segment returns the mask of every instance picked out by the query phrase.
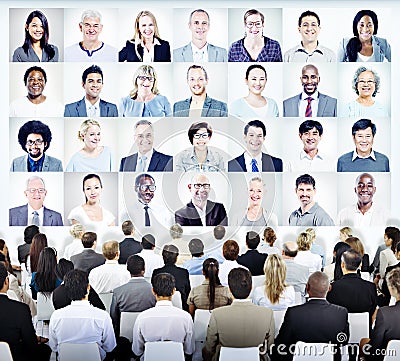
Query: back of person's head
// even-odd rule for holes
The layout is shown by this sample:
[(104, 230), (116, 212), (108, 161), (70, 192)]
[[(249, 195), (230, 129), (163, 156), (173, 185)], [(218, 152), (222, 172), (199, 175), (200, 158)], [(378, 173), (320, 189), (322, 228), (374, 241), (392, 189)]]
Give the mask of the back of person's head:
[(222, 240), (224, 237), (226, 233), (226, 231), (225, 227), (221, 225), (216, 225), (213, 230), (214, 238), (218, 240)]
[(296, 256), (298, 252), (298, 246), (296, 242), (290, 241), (288, 241), (283, 243), (282, 248), (283, 251), (285, 256), (292, 258), (296, 257)]
[(215, 308), (215, 290), (216, 286), (221, 285), (220, 280), (218, 275), (219, 271), (219, 264), (217, 260), (213, 258), (207, 258), (203, 263), (203, 274), (208, 281), (209, 281), (208, 286), (208, 290), (207, 294), (209, 298), (209, 310), (211, 310)]
[(48, 246), (47, 238), (45, 234), (41, 233), (36, 233), (38, 234), (34, 235), (30, 249), (29, 256), (30, 254), (30, 260), (31, 272), (36, 272), (37, 268), (38, 261), (40, 253), (44, 248)]
[(0, 290), (3, 289), (5, 282), (8, 276), (8, 273), (6, 268), (4, 264), (0, 262)]
[(135, 230), (134, 226), (131, 220), (127, 220), (123, 222), (121, 227), (123, 232), (123, 234), (127, 236), (132, 235)]
[(105, 242), (102, 246), (102, 252), (106, 260), (111, 260), (115, 259), (115, 258), (119, 252), (119, 244), (117, 241), (113, 240)]
[(145, 249), (152, 250), (155, 246), (155, 239), (153, 235), (151, 234), (147, 234), (143, 236), (142, 239), (141, 243), (144, 250)]
[(239, 247), (238, 243), (234, 240), (228, 240), (224, 242), (223, 247), (223, 255), (226, 260), (230, 260), (233, 261), (237, 260), (239, 253)]
[(346, 270), (351, 271), (355, 271), (360, 267), (362, 259), (361, 254), (357, 251), (353, 249), (349, 249), (342, 254), (342, 261)]
[(390, 226), (385, 228), (385, 234), (387, 237), (388, 238), (392, 240), (391, 248), (393, 252), (395, 252), (397, 245), (400, 241), (400, 230), (396, 227)]
[(350, 247), (358, 252), (361, 256), (361, 257), (364, 256), (364, 247), (360, 239), (356, 237), (350, 237), (346, 239), (346, 243), (350, 245)]
[(49, 293), (53, 291), (55, 287), (57, 277), (56, 274), (57, 258), (57, 254), (55, 249), (51, 247), (45, 247), (41, 252), (38, 260), (37, 271), (34, 278), (38, 291), (42, 292)]
[(127, 260), (127, 270), (130, 272), (131, 276), (140, 276), (145, 270), (145, 263), (144, 259), (140, 256), (135, 254), (136, 255), (130, 255)]
[(249, 231), (246, 235), (246, 244), (248, 248), (253, 250), (257, 248), (260, 242), (260, 237), (258, 233), (253, 231)]
[(316, 233), (314, 228), (308, 228), (304, 231), (309, 235), (310, 242), (313, 243), (315, 241), (316, 237)]
[(234, 268), (229, 272), (228, 277), (228, 282), (229, 288), (234, 298), (239, 299), (246, 299), (250, 294), (252, 287), (252, 277), (251, 273), (247, 269), (241, 268)]
[(297, 240), (298, 250), (301, 251), (307, 251), (311, 249), (311, 244), (309, 234), (305, 232), (302, 232), (298, 235)]
[(152, 280), (152, 284), (153, 290), (156, 295), (160, 297), (171, 297), (173, 294), (175, 287), (175, 280), (174, 276), (168, 273), (160, 273), (156, 275), (155, 275)]
[(165, 265), (173, 265), (176, 263), (179, 252), (178, 248), (174, 245), (169, 244), (168, 246), (168, 244), (164, 246), (162, 252), (162, 257)]
[(326, 295), (328, 291), (330, 283), (329, 280), (328, 276), (324, 273), (320, 271), (315, 271), (317, 272), (312, 273), (309, 277), (307, 285), (307, 290), (311, 299), (311, 297), (322, 298), (326, 298)]
[(344, 241), (348, 238), (352, 236), (352, 230), (351, 228), (346, 226), (346, 227), (341, 228), (340, 230), (340, 234), (341, 234), (343, 238), (340, 240)]
[(396, 267), (387, 273), (386, 278), (387, 284), (391, 295), (394, 296), (398, 301), (400, 294), (400, 268)]
[(61, 258), (56, 266), (55, 273), (56, 271), (56, 275), (59, 280), (63, 280), (65, 275), (70, 271), (74, 269), (74, 265), (73, 265), (72, 261), (68, 260), (64, 258)]
[(190, 240), (188, 246), (190, 252), (193, 257), (201, 257), (204, 253), (204, 246), (203, 242), (199, 239), (198, 238), (194, 238)]
[(70, 232), (71, 236), (75, 239), (78, 239), (82, 237), (82, 236), (85, 232), (85, 228), (82, 224), (78, 223), (74, 223), (70, 228)]
[(31, 226), (27, 226), (24, 230), (24, 242), (28, 244), (31, 244), (34, 236), (39, 233), (39, 227), (35, 225), (29, 225)]
[(263, 237), (264, 241), (272, 247), (277, 238), (276, 234), (273, 228), (269, 227), (267, 227), (264, 229), (264, 233)]
[(180, 224), (175, 224), (171, 226), (169, 231), (172, 239), (178, 239), (182, 238), (183, 233), (183, 229)]
[(82, 244), (84, 248), (92, 248), (94, 244), (97, 240), (97, 234), (94, 232), (85, 232), (82, 236)]
[(272, 304), (278, 303), (280, 298), (286, 287), (286, 282), (285, 284), (287, 270), (286, 263), (283, 259), (281, 255), (277, 254), (269, 254), (264, 264), (265, 284), (265, 292)]
[(64, 284), (67, 296), (73, 301), (82, 300), (86, 295), (88, 291), (88, 286), (89, 282), (87, 273), (79, 269), (75, 269), (70, 271), (65, 275), (64, 280)]

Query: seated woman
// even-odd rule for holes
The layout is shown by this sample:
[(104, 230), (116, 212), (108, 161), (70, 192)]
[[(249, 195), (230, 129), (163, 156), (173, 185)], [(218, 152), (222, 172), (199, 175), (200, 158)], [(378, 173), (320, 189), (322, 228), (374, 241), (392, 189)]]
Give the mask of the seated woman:
[(119, 53), (119, 62), (167, 62), (171, 62), (170, 46), (168, 42), (160, 38), (157, 22), (155, 16), (149, 11), (145, 10), (138, 13), (135, 22), (135, 31), (133, 39), (127, 41), (125, 46)]
[(257, 305), (271, 308), (274, 311), (284, 310), (291, 306), (295, 305), (296, 302), (295, 297), (295, 292), (293, 286), (288, 286), (285, 281), (286, 277), (286, 264), (281, 255), (277, 254), (272, 254), (267, 257), (264, 265), (265, 281), (265, 285), (256, 287), (252, 295), (252, 302)]
[(386, 58), (390, 63), (391, 59), (391, 48), (387, 40), (376, 36), (378, 28), (378, 19), (375, 12), (371, 10), (360, 10), (353, 19), (353, 31), (354, 37), (343, 39), (338, 52), (338, 61), (343, 62), (383, 62)]
[(49, 25), (46, 17), (40, 10), (34, 10), (28, 16), (25, 25), (25, 37), (24, 44), (16, 49), (14, 50), (12, 61), (15, 62), (58, 62), (59, 55), (57, 46), (48, 43), (49, 37)]
[(386, 273), (387, 267), (397, 264), (397, 260), (395, 256), (397, 244), (400, 244), (400, 230), (396, 227), (390, 226), (385, 228), (384, 237), (384, 241), (387, 248), (381, 252), (379, 257), (380, 261), (379, 270), (379, 276), (375, 282), (379, 281), (378, 282), (379, 286), (382, 287), (383, 278)]
[(302, 232), (297, 236), (298, 253), (294, 259), (296, 263), (300, 264), (309, 268), (309, 273), (311, 274), (317, 271), (321, 271), (322, 265), (322, 260), (320, 256), (311, 252), (312, 241), (308, 233)]
[(77, 138), (83, 142), (83, 148), (72, 156), (66, 168), (67, 172), (107, 171), (109, 172), (114, 170), (114, 163), (112, 154), (110, 148), (100, 145), (101, 139), (101, 130), (100, 125), (95, 119), (86, 119), (81, 125)]
[(164, 96), (159, 94), (159, 91), (157, 87), (157, 75), (154, 68), (149, 65), (141, 65), (136, 71), (133, 78), (134, 87), (128, 96), (121, 99), (118, 111), (119, 116), (126, 117), (163, 117), (171, 115), (171, 107), (168, 99)]
[(211, 139), (213, 131), (210, 125), (206, 122), (196, 122), (191, 125), (188, 131), (189, 142), (193, 145), (193, 148), (187, 149), (177, 154), (175, 162), (176, 171), (224, 171), (225, 169), (224, 160), (220, 153), (214, 148), (207, 145)]
[(242, 118), (253, 118), (255, 117), (263, 119), (270, 117), (278, 117), (279, 115), (278, 107), (275, 100), (262, 96), (262, 92), (264, 91), (267, 81), (267, 74), (265, 68), (261, 65), (257, 64), (253, 64), (246, 69), (245, 82), (248, 88), (248, 95), (233, 102), (230, 107), (230, 113), (235, 116)]
[(259, 244), (258, 251), (261, 253), (265, 253), (269, 255), (272, 254), (281, 254), (281, 252), (274, 244), (277, 238), (276, 234), (273, 228), (269, 227), (264, 228), (263, 239), (264, 242)]
[(85, 203), (74, 208), (69, 212), (68, 219), (72, 224), (79, 223), (84, 225), (86, 229), (92, 228), (97, 229), (98, 227), (115, 226), (115, 219), (114, 215), (100, 204), (103, 187), (100, 177), (95, 174), (88, 174), (83, 179), (83, 190), (85, 197)]
[(358, 98), (346, 105), (342, 115), (344, 117), (388, 117), (388, 112), (385, 107), (374, 99), (380, 88), (380, 78), (376, 71), (375, 71), (363, 66), (357, 69), (353, 78), (353, 83), (352, 87), (358, 96)]
[(208, 258), (203, 263), (203, 268), (202, 272), (205, 278), (202, 284), (196, 287), (192, 288), (189, 294), (187, 302), (189, 306), (189, 312), (194, 318), (195, 310), (198, 309), (205, 309), (212, 310), (219, 307), (231, 304), (233, 299), (232, 295), (227, 287), (222, 286), (218, 275), (219, 271), (219, 264), (217, 260), (213, 258)]

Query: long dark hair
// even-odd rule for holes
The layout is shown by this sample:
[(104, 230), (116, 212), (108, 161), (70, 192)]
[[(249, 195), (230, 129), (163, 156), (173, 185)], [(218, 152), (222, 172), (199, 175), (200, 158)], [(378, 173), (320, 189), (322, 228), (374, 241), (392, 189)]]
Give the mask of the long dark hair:
[(46, 235), (42, 233), (38, 233), (33, 237), (29, 255), (30, 257), (30, 262), (31, 272), (37, 272), (38, 260), (41, 252), (44, 248), (48, 246), (47, 239)]
[(35, 275), (34, 280), (36, 284), (38, 292), (43, 292), (46, 296), (52, 292), (55, 288), (57, 279), (56, 272), (56, 268), (57, 262), (56, 253), (54, 249), (50, 247), (46, 247), (40, 253), (38, 262), (37, 271)]
[(49, 34), (49, 29), (48, 22), (46, 16), (42, 12), (38, 10), (33, 10), (28, 16), (27, 21), (26, 19), (25, 38), (24, 43), (22, 47), (25, 53), (28, 54), (29, 47), (32, 43), (31, 38), (29, 34), (29, 30), (27, 28), (35, 17), (39, 18), (42, 23), (43, 29), (43, 35), (40, 41), (40, 45), (42, 49), (46, 52), (50, 61), (55, 55), (55, 51), (52, 45), (48, 44)]
[(216, 286), (221, 285), (221, 283), (218, 275), (219, 271), (219, 264), (217, 260), (213, 258), (207, 258), (203, 263), (203, 273), (205, 277), (205, 278), (209, 280), (208, 292), (209, 304), (209, 310), (210, 310), (214, 309), (215, 305), (215, 290)]

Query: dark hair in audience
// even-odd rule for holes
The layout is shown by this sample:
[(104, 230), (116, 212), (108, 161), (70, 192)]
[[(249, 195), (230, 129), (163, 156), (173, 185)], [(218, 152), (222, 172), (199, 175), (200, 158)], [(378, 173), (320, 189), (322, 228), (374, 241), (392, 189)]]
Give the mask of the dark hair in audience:
[(284, 244), (283, 242), (282, 248), (284, 252), (285, 255), (289, 257), (293, 258), (297, 255), (298, 251), (298, 246), (296, 242), (292, 242), (294, 247), (294, 249), (289, 248), (289, 247), (286, 241)]
[(127, 220), (123, 222), (121, 228), (122, 226), (122, 232), (123, 230), (124, 235), (128, 236), (132, 234), (132, 233), (135, 229), (131, 220)]
[(155, 275), (152, 280), (152, 286), (155, 294), (160, 297), (171, 297), (173, 293), (175, 286), (175, 280), (174, 276), (168, 273), (160, 273), (156, 275)]
[(361, 240), (357, 237), (349, 237), (346, 239), (346, 243), (348, 243), (353, 250), (355, 250), (363, 257), (365, 253), (363, 244), (362, 244)]
[(39, 227), (35, 225), (29, 225), (31, 226), (27, 226), (24, 230), (24, 242), (31, 245), (33, 236), (39, 233)]
[(356, 132), (360, 130), (364, 130), (370, 127), (372, 131), (373, 136), (375, 136), (376, 132), (376, 125), (369, 119), (360, 119), (353, 124), (352, 129), (352, 135), (355, 136)]
[(258, 233), (253, 231), (249, 231), (246, 235), (246, 244), (248, 247), (248, 248), (253, 250), (257, 248), (260, 242), (260, 237)]
[(395, 253), (397, 245), (400, 241), (400, 230), (396, 227), (390, 226), (385, 228), (385, 232), (384, 232), (388, 238), (392, 240), (392, 242), (391, 249), (393, 253)]
[(26, 25), (25, 30), (25, 38), (24, 43), (22, 47), (26, 55), (28, 55), (28, 51), (30, 46), (32, 46), (32, 41), (29, 32), (28, 28), (33, 19), (36, 17), (41, 21), (43, 30), (43, 35), (40, 41), (40, 47), (48, 54), (49, 60), (53, 59), (55, 55), (55, 51), (52, 45), (48, 44), (49, 36), (49, 29), (48, 22), (46, 16), (42, 12), (38, 10), (33, 10), (28, 16), (25, 25)]
[(233, 296), (237, 299), (246, 299), (250, 294), (252, 287), (252, 277), (251, 273), (247, 269), (241, 268), (234, 268), (229, 272), (228, 277), (228, 282), (229, 288)]
[(359, 252), (353, 249), (349, 249), (342, 254), (342, 262), (344, 263), (345, 267), (348, 271), (355, 271), (359, 268), (361, 264), (362, 258)]
[(239, 252), (239, 247), (238, 243), (234, 240), (228, 240), (224, 242), (223, 247), (223, 255), (226, 260), (229, 260), (234, 261), (238, 258)]
[(48, 246), (47, 238), (45, 234), (41, 233), (38, 233), (33, 237), (29, 255), (30, 261), (31, 272), (36, 272), (37, 270), (39, 256), (41, 252), (44, 248)]
[(259, 120), (253, 120), (249, 122), (248, 122), (244, 128), (244, 135), (247, 135), (248, 131), (249, 128), (252, 127), (261, 128), (263, 132), (263, 135), (265, 138), (266, 134), (266, 128), (263, 122)]
[(313, 129), (315, 127), (321, 137), (323, 133), (323, 127), (320, 122), (315, 120), (309, 119), (310, 120), (306, 120), (300, 124), (299, 128), (299, 132), (301, 135)]
[(386, 281), (389, 288), (393, 289), (395, 292), (397, 297), (396, 298), (400, 295), (400, 269), (397, 267), (387, 273), (386, 277)]
[(18, 134), (18, 141), (22, 149), (26, 152), (28, 152), (26, 148), (27, 138), (29, 134), (40, 134), (42, 137), (45, 144), (44, 151), (45, 151), (49, 148), (52, 138), (52, 134), (49, 127), (45, 124), (38, 120), (32, 120), (23, 124), (20, 128)]
[(136, 255), (130, 255), (127, 260), (127, 269), (133, 277), (141, 274), (142, 270), (144, 273), (145, 267), (145, 263), (144, 259), (140, 256), (135, 254)]
[(265, 69), (262, 65), (258, 64), (251, 64), (247, 69), (245, 75), (245, 79), (248, 80), (249, 74), (253, 69), (259, 69), (263, 71), (265, 75), (266, 80), (267, 78), (267, 74)]
[(142, 244), (143, 249), (147, 249), (152, 250), (155, 245), (155, 239), (153, 235), (151, 234), (147, 234), (142, 237), (141, 245)]
[(221, 225), (218, 225), (214, 227), (213, 232), (215, 239), (219, 240), (223, 239), (226, 233), (226, 231), (225, 227)]
[(315, 271), (317, 272), (312, 273), (309, 277), (307, 285), (307, 291), (309, 292), (310, 296), (310, 297), (325, 298), (329, 288), (330, 283), (329, 280), (328, 276), (324, 273), (320, 271)]
[(162, 251), (162, 255), (164, 262), (165, 265), (173, 265), (176, 263), (179, 252), (178, 248), (174, 245), (169, 244), (171, 245), (166, 245), (164, 246)]
[[(85, 191), (85, 182), (90, 179), (94, 179), (93, 178), (98, 180), (100, 184), (100, 187), (103, 188), (102, 183), (102, 182), (99, 175), (93, 174), (88, 174), (83, 178), (82, 185), (82, 190)], [(87, 202), (88, 200), (85, 194), (85, 201)]]
[(317, 20), (319, 26), (320, 24), (320, 19), (318, 15), (315, 12), (308, 10), (304, 12), (299, 16), (298, 22), (298, 26), (300, 27), (302, 23), (302, 20), (304, 17), (311, 16), (315, 17)]
[(63, 280), (66, 274), (70, 271), (74, 269), (74, 267), (73, 262), (64, 258), (61, 258), (55, 268), (55, 273), (57, 277), (59, 280)]
[(315, 180), (312, 176), (308, 174), (306, 174), (299, 176), (296, 180), (296, 190), (300, 184), (308, 184), (312, 185), (315, 190)]
[(5, 281), (8, 276), (8, 273), (6, 268), (4, 264), (0, 262), (0, 289), (4, 287), (4, 285)]
[(81, 300), (85, 297), (88, 292), (87, 288), (89, 283), (87, 273), (79, 269), (75, 269), (70, 271), (65, 275), (64, 280), (64, 284), (67, 295), (72, 301)]
[(277, 238), (275, 231), (270, 227), (266, 227), (263, 234), (264, 234), (263, 238), (266, 243), (267, 243), (272, 247)]
[(56, 269), (57, 261), (55, 249), (51, 247), (45, 247), (40, 253), (37, 267), (37, 271), (34, 278), (38, 292), (44, 292), (47, 296), (55, 289), (57, 278), (56, 273)]
[(215, 308), (215, 290), (216, 286), (221, 285), (221, 283), (218, 275), (219, 271), (219, 264), (217, 260), (213, 258), (207, 258), (203, 263), (203, 273), (205, 277), (205, 278), (209, 280), (208, 290), (207, 295), (208, 293), (209, 303), (209, 310), (211, 310)]
[(91, 248), (93, 245), (96, 240), (97, 242), (97, 234), (94, 232), (86, 232), (82, 235), (82, 239), (81, 240), (84, 248)]
[(335, 263), (334, 274), (334, 279), (335, 281), (341, 278), (343, 275), (341, 268), (341, 264), (342, 254), (347, 251), (351, 249), (350, 245), (344, 242), (339, 242), (335, 245), (336, 253)]
[(213, 131), (211, 125), (210, 126), (207, 122), (201, 121), (200, 122), (196, 122), (191, 125), (188, 130), (188, 136), (191, 144), (193, 144), (193, 139), (195, 134), (201, 129), (205, 128), (207, 131), (209, 137), (211, 138)]
[(188, 246), (190, 252), (193, 257), (201, 257), (204, 253), (204, 246), (203, 242), (199, 239), (198, 238), (194, 238), (190, 240)]
[(25, 71), (24, 78), (24, 84), (27, 85), (27, 80), (29, 75), (32, 71), (36, 71), (41, 72), (44, 78), (46, 84), (47, 82), (47, 75), (44, 69), (38, 66), (33, 66), (29, 68)]
[(91, 65), (89, 68), (85, 69), (82, 75), (82, 82), (85, 83), (88, 75), (94, 73), (100, 74), (103, 82), (103, 73), (100, 67), (96, 65)]
[(346, 60), (350, 62), (356, 62), (357, 60), (358, 52), (360, 52), (362, 48), (362, 45), (360, 40), (358, 31), (357, 27), (362, 17), (367, 16), (371, 18), (374, 25), (374, 30), (373, 35), (376, 35), (378, 30), (378, 20), (377, 16), (375, 12), (371, 10), (360, 10), (355, 16), (353, 20), (353, 33), (354, 37), (349, 40), (346, 46)]

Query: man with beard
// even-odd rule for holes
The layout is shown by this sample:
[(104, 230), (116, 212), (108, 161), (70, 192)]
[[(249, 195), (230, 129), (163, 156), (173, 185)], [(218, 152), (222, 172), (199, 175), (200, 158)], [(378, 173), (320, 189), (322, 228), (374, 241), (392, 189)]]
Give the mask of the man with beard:
[(296, 180), (296, 187), (295, 191), (300, 202), (300, 208), (292, 212), (289, 218), (289, 226), (334, 226), (334, 223), (332, 219), (319, 204), (313, 200), (316, 193), (315, 184), (315, 179), (311, 176), (307, 174), (299, 176)]
[(373, 197), (376, 191), (375, 180), (371, 174), (367, 173), (361, 173), (356, 179), (354, 190), (357, 196), (357, 204), (354, 204), (343, 209), (339, 212), (338, 217), (337, 224), (341, 226), (361, 227), (368, 226), (381, 226), (386, 225), (390, 216), (389, 211), (376, 205), (373, 201)]
[(337, 99), (331, 97), (321, 93), (317, 90), (320, 79), (319, 73), (316, 66), (309, 64), (302, 67), (302, 75), (300, 79), (303, 87), (303, 92), (300, 94), (283, 101), (283, 117), (316, 117), (333, 117), (337, 116)]
[(219, 101), (208, 96), (206, 92), (206, 87), (208, 83), (208, 76), (206, 70), (201, 65), (192, 65), (188, 68), (187, 75), (187, 80), (192, 96), (184, 100), (175, 103), (173, 109), (174, 116), (179, 117), (192, 117), (197, 116), (206, 117), (227, 117), (227, 107), (226, 103)]
[(29, 172), (63, 172), (62, 162), (58, 159), (47, 155), (45, 153), (50, 146), (52, 138), (52, 134), (48, 126), (40, 121), (36, 120), (26, 122), (19, 130), (18, 135), (18, 141), (21, 147), (28, 154), (14, 159), (11, 166), (10, 171)]

